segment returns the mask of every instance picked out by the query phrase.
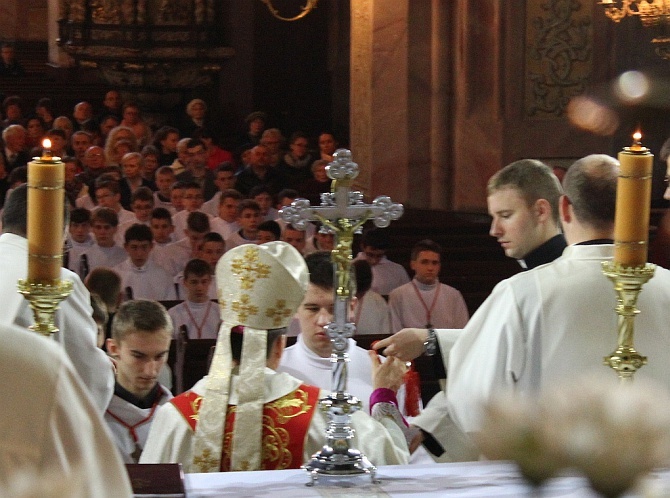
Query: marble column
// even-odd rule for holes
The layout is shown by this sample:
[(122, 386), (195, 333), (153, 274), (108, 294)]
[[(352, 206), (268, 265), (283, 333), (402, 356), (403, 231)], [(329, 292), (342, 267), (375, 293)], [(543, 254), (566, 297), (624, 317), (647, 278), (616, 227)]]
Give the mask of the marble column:
[(409, 0), (351, 0), (351, 51), (350, 144), (354, 158), (361, 170), (356, 185), (371, 198), (383, 193), (398, 201), (406, 202), (408, 174), (407, 79), (408, 59), (407, 21)]

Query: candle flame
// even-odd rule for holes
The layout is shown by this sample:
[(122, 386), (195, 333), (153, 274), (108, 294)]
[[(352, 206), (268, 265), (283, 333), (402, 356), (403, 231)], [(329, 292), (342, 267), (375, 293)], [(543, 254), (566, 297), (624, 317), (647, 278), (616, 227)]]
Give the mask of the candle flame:
[(42, 141), (42, 145), (44, 149), (50, 149), (51, 147), (51, 143), (50, 139), (47, 138)]
[(636, 131), (633, 135), (633, 137), (634, 141), (638, 142), (642, 140), (641, 139), (642, 135), (640, 131)]

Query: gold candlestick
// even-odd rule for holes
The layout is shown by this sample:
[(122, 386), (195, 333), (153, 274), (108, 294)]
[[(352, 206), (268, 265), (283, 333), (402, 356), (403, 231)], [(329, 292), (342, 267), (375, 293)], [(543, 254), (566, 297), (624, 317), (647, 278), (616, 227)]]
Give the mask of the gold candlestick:
[(51, 284), (34, 283), (21, 279), (18, 282), (18, 291), (29, 301), (36, 323), (27, 328), (48, 337), (60, 330), (55, 325), (55, 312), (60, 302), (68, 296), (72, 291), (73, 286), (71, 280), (58, 280)]
[(72, 292), (72, 281), (60, 279), (62, 256), (64, 225), (64, 163), (57, 157), (53, 157), (50, 150), (51, 142), (46, 138), (43, 143), (44, 150), (42, 156), (34, 158), (28, 165), (27, 230), (28, 252), (28, 279), (18, 281), (18, 290), (30, 303), (36, 323), (28, 328), (48, 337), (59, 330), (55, 325), (54, 315), (59, 303)]
[(634, 373), (647, 363), (647, 357), (640, 354), (634, 347), (634, 318), (640, 312), (636, 305), (639, 294), (644, 284), (653, 277), (655, 270), (655, 265), (647, 263), (643, 266), (629, 267), (613, 262), (606, 261), (602, 263), (603, 274), (613, 282), (617, 297), (617, 305), (615, 309), (618, 316), (617, 330), (618, 334), (617, 348), (613, 353), (603, 359), (604, 365), (611, 367), (617, 374), (622, 382), (632, 381)]

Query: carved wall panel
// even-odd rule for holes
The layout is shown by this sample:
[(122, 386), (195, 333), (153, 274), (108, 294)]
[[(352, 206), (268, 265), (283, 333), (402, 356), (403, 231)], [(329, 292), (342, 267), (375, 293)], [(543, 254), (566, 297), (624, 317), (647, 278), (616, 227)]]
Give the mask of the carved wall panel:
[(593, 62), (593, 27), (592, 16), (595, 3), (593, 0), (544, 0), (542, 1), (528, 1), (526, 5), (525, 81), (525, 113), (527, 117), (540, 119), (555, 118), (563, 115), (570, 98), (583, 93), (591, 79)]

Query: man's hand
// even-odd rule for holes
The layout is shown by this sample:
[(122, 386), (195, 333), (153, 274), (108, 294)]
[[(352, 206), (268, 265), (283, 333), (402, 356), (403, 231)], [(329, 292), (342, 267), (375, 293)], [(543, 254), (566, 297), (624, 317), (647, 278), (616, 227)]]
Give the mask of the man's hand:
[(375, 351), (385, 348), (383, 354), (388, 357), (394, 357), (403, 361), (410, 361), (424, 353), (424, 343), (428, 337), (428, 333), (427, 329), (407, 328), (401, 330), (393, 335), (377, 342), (372, 346)]
[(392, 357), (387, 358), (383, 363), (375, 351), (368, 351), (372, 364), (372, 380), (374, 389), (385, 388), (392, 390), (395, 392), (403, 385), (403, 378), (408, 369), (405, 363)]

